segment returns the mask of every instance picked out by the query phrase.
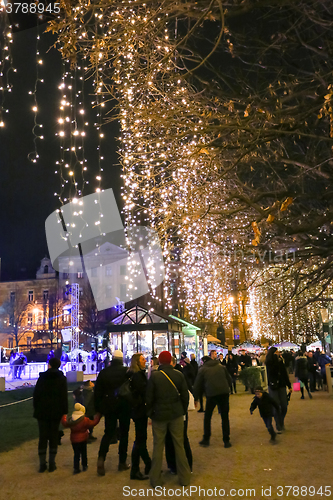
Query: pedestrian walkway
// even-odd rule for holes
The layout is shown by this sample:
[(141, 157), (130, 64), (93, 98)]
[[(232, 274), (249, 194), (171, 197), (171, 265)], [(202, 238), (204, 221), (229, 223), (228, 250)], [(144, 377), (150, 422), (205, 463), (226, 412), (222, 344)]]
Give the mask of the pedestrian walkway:
[[(330, 486), (333, 492), (333, 427), (332, 423), (333, 409), (333, 400), (326, 392), (316, 392), (312, 400), (300, 400), (300, 393), (293, 393), (285, 423), (287, 431), (277, 437), (278, 444), (272, 445), (269, 440), (270, 436), (256, 411), (251, 417), (249, 408), (253, 395), (242, 393), (230, 396), (231, 449), (225, 449), (222, 442), (220, 417), (215, 410), (212, 420), (212, 431), (211, 446), (202, 449), (198, 444), (202, 437), (203, 423), (203, 414), (193, 411), (189, 412), (189, 435), (194, 458), (191, 491), (171, 491), (178, 488), (177, 477), (169, 474), (163, 464), (166, 493), (156, 498), (187, 498), (187, 494), (195, 499), (204, 498), (203, 489), (210, 496), (218, 498), (224, 497), (237, 498), (273, 499), (306, 498), (320, 499), (330, 496), (325, 493), (325, 486)], [(94, 433), (99, 439), (88, 446), (88, 471), (72, 476), (72, 462), (73, 454), (67, 429), (58, 451), (56, 472), (38, 474), (37, 440), (27, 442), (20, 447), (0, 455), (0, 486), (1, 498), (11, 500), (33, 500), (48, 499), (79, 500), (136, 498), (155, 498), (151, 490), (147, 497), (148, 484), (144, 481), (130, 481), (128, 472), (118, 472), (118, 447), (112, 444), (105, 465), (106, 477), (98, 477), (96, 473), (97, 453), (104, 426), (102, 421), (95, 429)], [(134, 427), (132, 423), (130, 434), (129, 458), (134, 435)], [(149, 427), (148, 448), (152, 451), (151, 425)], [(131, 489), (142, 489), (147, 493), (140, 495)], [(202, 487), (201, 495), (193, 490)], [(287, 493), (289, 485), (295, 488)], [(262, 487), (266, 494), (262, 495)]]

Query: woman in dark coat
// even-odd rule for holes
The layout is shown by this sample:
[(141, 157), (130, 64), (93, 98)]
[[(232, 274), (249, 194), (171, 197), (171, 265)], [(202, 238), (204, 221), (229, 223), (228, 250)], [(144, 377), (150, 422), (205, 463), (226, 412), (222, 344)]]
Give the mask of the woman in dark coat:
[(284, 429), (284, 421), (287, 411), (288, 406), (287, 389), (288, 386), (290, 393), (292, 390), (291, 385), (284, 361), (275, 347), (271, 347), (268, 352), (265, 363), (267, 371), (268, 385), (269, 394), (280, 407), (280, 412), (274, 411), (274, 417), (278, 433), (281, 433)]
[[(134, 399), (131, 416), (135, 425), (135, 440), (133, 446), (131, 458), (131, 468), (130, 479), (142, 480), (147, 479), (151, 466), (151, 460), (147, 448), (147, 432), (148, 418), (146, 412), (145, 398), (146, 394), (147, 380), (145, 369), (146, 363), (145, 359), (141, 353), (136, 353), (132, 356), (130, 368), (131, 384)], [(141, 474), (139, 466), (140, 462), (140, 456), (145, 464), (145, 474)]]
[(46, 461), (47, 449), (47, 445), (49, 445), (49, 471), (52, 472), (56, 469), (55, 459), (59, 440), (59, 426), (62, 416), (68, 412), (67, 380), (62, 371), (59, 370), (61, 363), (58, 358), (52, 357), (48, 363), (48, 370), (40, 374), (34, 390), (33, 397), (34, 417), (37, 419), (39, 428), (39, 437), (38, 450), (40, 465), (39, 472), (44, 472), (47, 467)]
[(232, 379), (232, 385), (231, 394), (235, 393), (236, 395), (236, 381), (238, 369), (238, 364), (232, 353), (231, 352), (227, 354), (226, 361), (226, 367)]
[(304, 389), (303, 385), (304, 385), (306, 389), (310, 399), (312, 399), (312, 396), (309, 389), (308, 382), (309, 375), (308, 370), (308, 360), (305, 354), (301, 354), (296, 360), (295, 369), (295, 376), (300, 380), (301, 384), (301, 399), (304, 399)]

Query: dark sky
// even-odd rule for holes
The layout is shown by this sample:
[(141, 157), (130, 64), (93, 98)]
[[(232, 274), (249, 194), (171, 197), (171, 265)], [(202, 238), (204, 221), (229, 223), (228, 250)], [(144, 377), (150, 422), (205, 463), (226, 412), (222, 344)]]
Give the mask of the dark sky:
[[(43, 132), (44, 140), (37, 140), (39, 158), (36, 164), (27, 159), (27, 155), (34, 150), (33, 135), (32, 131), (34, 115), (32, 108), (34, 104), (33, 96), (27, 92), (34, 89), (36, 77), (36, 45), (37, 27), (30, 28), (21, 23), (22, 28), (13, 35), (12, 53), (13, 57), (13, 66), (17, 69), (17, 73), (10, 73), (10, 81), (13, 85), (12, 92), (6, 95), (5, 106), (10, 111), (5, 116), (6, 126), (0, 129), (0, 238), (1, 280), (17, 279), (34, 277), (38, 265), (41, 259), (48, 254), (44, 228), (45, 220), (49, 214), (60, 206), (58, 198), (53, 195), (60, 190), (60, 176), (55, 174), (56, 163), (60, 155), (60, 143), (55, 134), (58, 129), (59, 106), (60, 94), (58, 87), (61, 82), (62, 66), (60, 55), (54, 48), (46, 55), (46, 51), (54, 41), (51, 34), (43, 34), (45, 24), (38, 28), (41, 35), (39, 50), (44, 65), (39, 66), (40, 78), (44, 78), (44, 83), (39, 83), (37, 95), (38, 107), (38, 122), (43, 124)], [(102, 189), (113, 188), (118, 202), (120, 201), (120, 168), (118, 162), (116, 138), (119, 134), (117, 122), (105, 126), (103, 131), (105, 135), (101, 150), (104, 157), (104, 171)], [(92, 179), (98, 174), (97, 133), (89, 133), (85, 143), (88, 172)], [(89, 94), (91, 88), (86, 94), (86, 110), (92, 98)], [(92, 124), (96, 114), (95, 110), (88, 119)], [(90, 194), (93, 190), (93, 184), (90, 189), (86, 189), (84, 194)]]

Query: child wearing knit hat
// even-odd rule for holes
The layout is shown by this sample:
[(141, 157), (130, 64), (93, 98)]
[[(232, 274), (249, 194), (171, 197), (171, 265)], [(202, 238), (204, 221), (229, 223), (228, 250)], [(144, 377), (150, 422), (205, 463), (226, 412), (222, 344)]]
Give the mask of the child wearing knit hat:
[(89, 434), (88, 430), (98, 424), (102, 416), (97, 412), (93, 420), (92, 420), (85, 416), (85, 407), (79, 403), (74, 404), (74, 410), (71, 417), (67, 418), (67, 414), (63, 416), (61, 422), (64, 427), (69, 427), (71, 430), (70, 438), (74, 454), (74, 474), (77, 474), (81, 472), (80, 465), (80, 460), (81, 458), (83, 471), (87, 470), (88, 466), (87, 457), (87, 443)]

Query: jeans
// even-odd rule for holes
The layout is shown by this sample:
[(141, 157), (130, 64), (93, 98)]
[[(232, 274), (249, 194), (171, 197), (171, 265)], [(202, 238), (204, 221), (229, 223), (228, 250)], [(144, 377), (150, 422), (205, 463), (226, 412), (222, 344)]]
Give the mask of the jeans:
[(83, 442), (76, 443), (72, 443), (72, 447), (74, 451), (74, 470), (78, 471), (79, 469), (80, 471), (80, 457), (82, 457), (82, 465), (83, 467), (87, 467), (87, 441), (83, 441)]
[(133, 444), (131, 459), (132, 464), (131, 469), (131, 474), (136, 474), (139, 470), (140, 456), (146, 466), (150, 465), (151, 461), (147, 448), (147, 433), (148, 417), (142, 417), (134, 420), (135, 428), (135, 440)]
[(287, 412), (288, 404), (287, 394), (286, 387), (279, 388), (274, 390), (269, 386), (269, 394), (280, 407), (280, 412), (278, 413), (274, 407), (274, 417), (276, 425), (277, 430), (279, 431), (283, 430), (284, 426), (284, 420)]
[(39, 433), (38, 453), (41, 465), (46, 463), (47, 445), (49, 445), (49, 463), (52, 464), (55, 462), (55, 457), (57, 453), (57, 449), (59, 440), (59, 428), (60, 420), (38, 420)]
[(267, 416), (269, 417), (262, 417), (262, 419), (264, 422), (268, 431), (272, 437), (276, 435), (276, 434), (273, 428), (272, 421), (272, 416)]
[(206, 408), (204, 418), (204, 440), (209, 441), (211, 434), (211, 421), (212, 415), (216, 405), (217, 405), (220, 411), (222, 423), (222, 432), (224, 444), (225, 443), (229, 442), (230, 438), (229, 410), (229, 394), (220, 394), (215, 396), (209, 397), (206, 398)]
[(119, 463), (125, 463), (127, 458), (128, 438), (129, 429), (130, 423), (130, 411), (125, 405), (120, 407), (116, 411), (105, 415), (105, 427), (104, 434), (101, 441), (99, 452), (98, 456), (105, 460), (107, 454), (109, 450), (110, 441), (114, 438), (116, 432), (117, 426), (117, 422), (119, 419), (119, 446), (118, 450), (119, 456)]
[(310, 386), (311, 393), (312, 391), (313, 393), (316, 389), (316, 372), (309, 372)]

